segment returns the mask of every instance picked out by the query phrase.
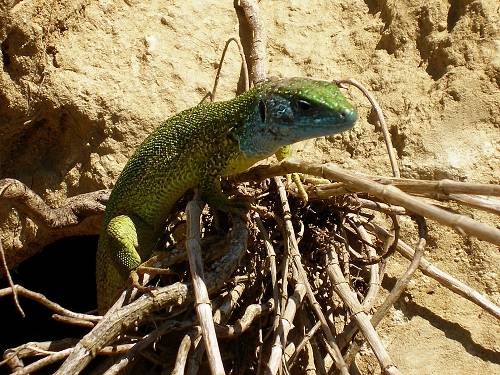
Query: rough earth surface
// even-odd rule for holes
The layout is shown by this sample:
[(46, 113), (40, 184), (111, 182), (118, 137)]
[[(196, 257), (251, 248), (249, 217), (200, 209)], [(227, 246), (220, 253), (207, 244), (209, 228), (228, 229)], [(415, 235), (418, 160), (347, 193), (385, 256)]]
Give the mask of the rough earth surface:
[[(0, 178), (10, 177), (20, 179), (55, 207), (68, 196), (111, 187), (132, 151), (160, 121), (181, 110), (197, 104), (211, 87), (226, 38), (240, 35), (240, 21), (231, 1), (98, 1), (0, 0)], [(497, 0), (472, 1), (468, 0), (352, 1), (260, 1), (268, 38), (267, 51), (271, 76), (305, 76), (326, 79), (352, 77), (364, 83), (375, 94), (384, 109), (404, 177), (500, 183), (500, 6)], [(399, 367), (405, 374), (463, 374), (500, 373), (500, 327), (493, 317), (418, 273), (405, 298), (378, 330)], [(306, 142), (296, 147), (299, 157), (338, 162), (342, 167), (374, 174), (391, 174), (384, 142), (367, 101), (352, 89), (351, 96), (359, 107), (360, 119), (354, 130), (334, 137)], [(431, 261), (499, 303), (500, 295), (498, 273), (500, 261), (499, 249), (431, 224), (427, 256)], [(0, 233), (10, 266), (15, 266), (40, 248), (23, 249), (22, 242), (37, 235), (37, 225), (14, 208), (0, 204)], [(224, 64), (217, 100), (233, 97), (239, 88), (240, 59), (233, 45)], [(396, 257), (391, 261), (384, 287), (390, 288), (408, 263)], [(380, 372), (371, 352), (366, 349), (358, 364), (365, 374)], [(463, 213), (498, 226), (493, 216), (462, 209)]]

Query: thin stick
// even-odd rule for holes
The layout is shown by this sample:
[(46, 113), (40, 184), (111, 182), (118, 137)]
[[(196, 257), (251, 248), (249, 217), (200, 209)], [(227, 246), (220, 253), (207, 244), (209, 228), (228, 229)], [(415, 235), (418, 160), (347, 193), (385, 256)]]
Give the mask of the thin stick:
[[(72, 348), (68, 348), (55, 351), (49, 351), (36, 348), (32, 348), (32, 350), (40, 354), (46, 354), (46, 357), (40, 359), (32, 363), (27, 366), (20, 369), (14, 371), (12, 375), (28, 375), (65, 358), (71, 353)], [(98, 351), (98, 355), (116, 355), (130, 351), (133, 348), (134, 344), (123, 344), (121, 345), (114, 345), (111, 347), (105, 347)]]
[(360, 204), (362, 208), (366, 208), (368, 209), (377, 211), (388, 214), (401, 215), (407, 215), (409, 214), (405, 208), (400, 206), (389, 205), (384, 203), (374, 201), (367, 199), (357, 197), (357, 199)]
[(1, 239), (0, 240), (0, 261), (12, 293), (15, 307), (23, 318), (27, 317), (26, 316), (19, 302), (18, 295), (9, 270), (6, 259)]
[[(476, 221), (464, 215), (455, 214), (439, 208), (427, 203), (422, 200), (405, 193), (393, 186), (388, 186), (377, 183), (367, 178), (356, 175), (341, 168), (331, 163), (323, 164), (313, 164), (301, 161), (294, 158), (289, 158), (274, 166), (266, 168), (268, 173), (272, 168), (273, 175), (283, 175), (287, 173), (300, 172), (338, 181), (345, 183), (348, 188), (357, 191), (361, 190), (389, 203), (402, 206), (414, 213), (427, 218), (432, 219), (440, 223), (451, 227), (460, 233), (464, 233), (492, 243), (496, 245), (500, 245), (500, 230), (494, 227)], [(257, 170), (257, 167), (252, 170)]]
[(71, 352), (73, 348), (68, 348), (51, 354), (39, 360), (34, 362), (27, 366), (13, 373), (12, 375), (28, 375), (44, 367), (59, 361), (67, 357)]
[(249, 24), (252, 35), (252, 43), (250, 55), (251, 65), (251, 79), (255, 84), (267, 79), (267, 56), (266, 49), (267, 39), (265, 30), (256, 0), (240, 0), (240, 5), (243, 9), (246, 18)]
[(313, 327), (303, 336), (299, 344), (298, 344), (294, 353), (287, 363), (290, 369), (294, 366), (299, 355), (305, 346), (308, 341), (314, 336), (317, 331), (321, 326), (321, 322), (317, 321)]
[(280, 177), (275, 177), (274, 180), (277, 185), (285, 220), (285, 230), (290, 241), (290, 252), (301, 281), (305, 286), (308, 299), (310, 302), (316, 315), (320, 321), (322, 330), (327, 339), (327, 348), (330, 354), (335, 359), (336, 365), (341, 374), (348, 374), (348, 370), (346, 366), (341, 353), (335, 341), (335, 339), (332, 333), (320, 306), (315, 297), (311, 286), (307, 278), (307, 274), (301, 262), (301, 258), (295, 236), (292, 222), (291, 221), (291, 213), (290, 208), (286, 194), (286, 189)]
[(234, 286), (230, 292), (224, 297), (223, 301), (218, 308), (214, 311), (213, 317), (214, 323), (220, 324), (224, 324), (230, 317), (236, 307), (238, 306), (240, 298), (247, 287), (247, 285), (243, 283), (239, 283)]
[(128, 364), (143, 350), (168, 332), (185, 329), (192, 326), (193, 322), (189, 320), (183, 321), (167, 320), (161, 324), (158, 328), (148, 334), (132, 345), (132, 347), (128, 349), (123, 356), (117, 359), (117, 361), (102, 375), (113, 375), (118, 374), (123, 371)]
[(187, 364), (187, 368), (185, 371), (185, 375), (198, 375), (202, 359), (205, 352), (205, 348), (201, 343), (201, 334), (194, 337), (192, 344), (192, 353)]
[(204, 279), (204, 273), (201, 252), (200, 237), (201, 209), (199, 201), (193, 200), (188, 203), (186, 208), (187, 222), (188, 222), (186, 239), (186, 247), (188, 255), (195, 296), (196, 310), (201, 328), (211, 372), (214, 375), (221, 375), (225, 373), (214, 328), (211, 305)]
[(181, 341), (181, 343), (179, 346), (177, 354), (174, 368), (171, 373), (171, 375), (184, 375), (185, 371), (186, 364), (189, 351), (192, 345), (193, 337), (192, 333), (190, 334), (186, 334)]
[(281, 309), (284, 309), (287, 304), (288, 296), (288, 279), (290, 267), (290, 253), (289, 249), (291, 245), (290, 244), (290, 240), (285, 230), (283, 229), (284, 225), (280, 225), (281, 229), (283, 233), (284, 241), (284, 245), (285, 249), (281, 263), (281, 304), (280, 302)]
[(469, 206), (475, 208), (487, 211), (495, 214), (500, 216), (500, 201), (496, 200), (487, 199), (466, 194), (449, 194), (448, 198)]
[[(375, 263), (368, 266), (370, 274), (369, 288), (362, 303), (362, 307), (367, 311), (369, 311), (373, 305), (376, 297), (379, 291), (380, 286), (379, 267), (379, 263)], [(351, 217), (361, 238), (368, 243), (371, 244), (371, 239), (367, 232), (357, 218)], [(371, 257), (375, 257), (376, 253), (375, 249), (371, 246), (367, 246), (368, 250), (368, 255)]]
[[(233, 311), (237, 307), (238, 300), (246, 288), (246, 284), (239, 283), (225, 296), (223, 301), (213, 314), (213, 319), (214, 323), (221, 324), (225, 322), (230, 318)], [(197, 374), (203, 356), (205, 352), (205, 346), (200, 345), (201, 337), (201, 328), (195, 326), (196, 332), (190, 332), (192, 345), (193, 348), (191, 357), (186, 372), (188, 374)]]
[[(427, 233), (427, 229), (425, 219), (421, 217), (416, 217), (415, 219), (419, 228), (419, 240), (412, 260), (406, 271), (398, 280), (388, 296), (377, 310), (370, 320), (373, 326), (376, 327), (382, 320), (392, 306), (400, 297), (406, 288), (411, 279), (418, 268), (425, 249)], [(349, 365), (353, 361), (356, 355), (360, 350), (362, 342), (357, 340), (351, 347), (346, 356), (346, 361)]]
[(92, 329), (95, 325), (96, 324), (87, 320), (78, 319), (61, 315), (57, 314), (53, 314), (52, 317), (53, 320), (66, 324), (73, 325), (81, 327)]
[(306, 375), (314, 375), (318, 374), (318, 373), (314, 359), (314, 355), (312, 346), (310, 341), (307, 341), (306, 343), (307, 363), (306, 367), (305, 372)]
[[(86, 320), (92, 322), (99, 322), (102, 318), (101, 316), (79, 313), (76, 313), (67, 309), (52, 301), (51, 301), (41, 293), (34, 292), (19, 285), (14, 285), (14, 290), (20, 295), (24, 297), (35, 301), (43, 305), (49, 309), (61, 315), (76, 319)], [(0, 297), (2, 297), (12, 293), (12, 288), (7, 288), (0, 289)]]
[[(312, 348), (314, 359), (316, 365), (317, 371), (317, 375), (327, 375), (327, 371), (325, 367), (325, 364), (323, 356), (320, 351), (318, 345), (317, 341), (318, 339), (322, 340), (324, 338), (316, 336), (312, 336), (309, 343)], [(312, 330), (313, 326), (311, 321), (306, 313), (303, 309), (300, 316), (304, 323), (304, 325), (307, 329)], [(298, 346), (296, 351), (298, 351)]]
[(274, 302), (271, 298), (267, 303), (259, 304), (252, 304), (247, 306), (244, 313), (242, 317), (233, 324), (229, 325), (218, 325), (215, 327), (216, 331), (218, 337), (228, 338), (235, 337), (240, 335), (250, 328), (252, 324), (256, 319), (261, 317), (267, 313), (274, 310)]
[[(455, 293), (474, 303), (495, 317), (500, 320), (500, 307), (496, 305), (483, 295), (459, 280), (455, 278), (446, 272), (433, 265), (429, 261), (422, 257), (419, 266), (420, 271), (425, 275), (432, 278), (445, 287)], [(397, 251), (406, 258), (410, 260), (414, 258), (414, 252), (411, 247), (401, 240), (398, 241)], [(389, 234), (385, 229), (373, 223), (364, 223), (368, 230), (373, 231), (377, 237), (383, 239)]]
[(211, 94), (209, 94), (211, 102), (215, 100), (216, 91), (218, 86), (218, 82), (220, 78), (221, 68), (229, 45), (232, 41), (237, 45), (242, 63), (243, 74), (245, 91), (248, 91), (249, 87), (249, 82), (248, 69), (245, 56), (242, 45), (238, 39), (232, 37), (227, 40), (224, 48), (222, 54), (214, 82), (214, 85)]
[[(434, 192), (422, 193), (421, 191), (418, 195), (442, 201), (454, 200), (468, 206), (495, 214), (500, 216), (500, 201), (491, 199), (487, 199), (473, 195), (467, 194), (443, 194)], [(319, 199), (325, 200), (331, 197), (350, 193), (343, 183), (337, 183), (335, 184), (327, 184), (330, 186), (335, 185), (331, 188), (324, 188), (320, 186), (310, 187), (309, 191), (315, 189), (313, 193), (309, 192), (310, 200)], [(388, 214), (405, 215), (410, 214), (404, 207), (389, 205), (383, 203), (357, 197), (357, 199), (363, 208), (367, 208)], [(413, 190), (406, 185), (395, 182), (394, 185), (398, 187), (403, 191)], [(492, 191), (492, 187), (497, 188), (495, 185), (476, 184), (481, 191), (484, 186)], [(416, 179), (415, 184), (425, 181)], [(441, 181), (436, 181), (436, 189)], [(427, 187), (434, 188), (433, 186), (424, 185)], [(464, 185), (463, 189), (468, 189)]]
[(400, 177), (400, 173), (393, 147), (392, 142), (385, 120), (383, 112), (380, 106), (375, 98), (363, 85), (356, 80), (352, 78), (348, 79), (335, 81), (338, 85), (345, 84), (349, 84), (354, 86), (360, 90), (370, 102), (372, 106), (376, 113), (384, 138), (390, 161), (392, 170), (395, 177)]
[(357, 175), (372, 179), (380, 184), (389, 185), (393, 185), (408, 193), (413, 193), (417, 194), (421, 193), (462, 194), (485, 195), (500, 196), (500, 186), (492, 184), (472, 183), (456, 181), (446, 179), (438, 180), (420, 180), (401, 178), (394, 178), (381, 176), (363, 175), (360, 173), (354, 173)]
[[(445, 179), (439, 180), (422, 180), (399, 178), (365, 174), (357, 172), (351, 172), (353, 175), (372, 180), (384, 185), (392, 185), (407, 193), (416, 194), (428, 194), (428, 193), (445, 195), (456, 194), (464, 194), (494, 196), (500, 196), (500, 185), (462, 182)], [(312, 199), (325, 199), (335, 195), (339, 195), (363, 191), (361, 190), (353, 190), (353, 186), (347, 186), (343, 183), (339, 182), (316, 185), (309, 189), (308, 193)], [(252, 168), (248, 171), (235, 176), (232, 180), (240, 182), (243, 181), (258, 181), (278, 175), (282, 175), (287, 172), (279, 167), (279, 163), (271, 166), (265, 165)]]
[(39, 342), (31, 342), (12, 348), (5, 350), (2, 361), (0, 361), (0, 366), (7, 364), (10, 368), (12, 372), (14, 372), (20, 369), (24, 366), (21, 360), (27, 357), (36, 356), (42, 353), (50, 354), (72, 347), (79, 340), (75, 339), (70, 339), (66, 338), (67, 339)]
[(383, 372), (386, 374), (401, 374), (397, 368), (386, 350), (363, 308), (350, 288), (342, 273), (336, 252), (331, 244), (325, 243), (328, 249), (327, 254), (328, 258), (327, 271), (333, 285), (335, 291), (350, 310), (353, 318), (372, 349), (379, 362)]
[(281, 314), (281, 303), (277, 281), (276, 258), (276, 254), (269, 238), (269, 236), (258, 214), (259, 213), (255, 213), (254, 218), (265, 245), (269, 262), (271, 276), (271, 280), (273, 291), (273, 297), (275, 305), (275, 329), (279, 322), (279, 318)]
[(284, 310), (274, 341), (271, 351), (270, 358), (269, 358), (265, 372), (266, 375), (273, 375), (277, 374), (281, 361), (283, 353), (283, 346), (286, 342), (289, 331), (293, 328), (293, 321), (298, 307), (301, 303), (306, 293), (306, 289), (303, 283), (297, 283), (294, 292), (289, 298)]

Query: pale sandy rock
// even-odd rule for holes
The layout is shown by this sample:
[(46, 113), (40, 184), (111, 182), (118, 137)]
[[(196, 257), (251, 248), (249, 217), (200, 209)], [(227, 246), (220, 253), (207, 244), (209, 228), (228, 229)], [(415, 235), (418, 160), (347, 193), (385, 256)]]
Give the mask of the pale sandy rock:
[[(139, 1), (0, 1), (0, 176), (20, 179), (55, 206), (68, 196), (111, 186), (134, 149), (160, 121), (181, 110), (193, 106), (210, 90), (225, 40), (238, 34), (238, 20), (232, 1), (143, 2)], [(498, 5), (497, 0), (471, 1), (317, 1), (264, 1), (260, 3), (267, 31), (270, 76), (308, 76), (326, 79), (353, 77), (370, 87), (383, 106), (404, 177), (443, 179), (500, 183), (500, 45)], [(411, 298), (396, 309), (389, 324), (381, 327), (389, 350), (405, 374), (498, 373), (500, 327), (491, 317), (433, 282), (424, 284), (419, 277), (410, 291)], [(299, 157), (338, 162), (345, 167), (374, 174), (391, 173), (381, 134), (365, 98), (350, 89), (352, 99), (359, 105), (360, 121), (353, 131), (325, 139), (308, 141), (296, 147)], [(446, 228), (431, 229), (428, 256), (440, 266), (498, 301), (499, 292), (497, 271), (500, 263), (499, 250), (475, 240), (465, 240)], [(0, 207), (0, 232), (11, 265), (40, 249), (22, 249), (21, 240), (35, 236), (37, 225), (10, 207)], [(232, 98), (239, 86), (240, 60), (233, 45), (223, 68), (218, 100)], [(388, 268), (393, 278), (401, 274), (408, 263), (399, 259)], [(377, 368), (372, 356), (366, 351), (360, 366), (367, 372)], [(478, 219), (494, 220), (485, 214)]]

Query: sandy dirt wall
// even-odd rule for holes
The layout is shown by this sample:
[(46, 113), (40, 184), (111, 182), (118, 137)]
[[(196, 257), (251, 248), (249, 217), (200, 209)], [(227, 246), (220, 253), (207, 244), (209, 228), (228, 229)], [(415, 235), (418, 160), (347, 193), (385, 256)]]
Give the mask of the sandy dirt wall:
[[(225, 40), (240, 33), (238, 16), (231, 1), (90, 1), (0, 0), (0, 178), (13, 177), (24, 182), (54, 206), (70, 196), (111, 186), (133, 150), (161, 120), (178, 111), (197, 104), (211, 87)], [(497, 0), (356, 1), (260, 1), (268, 36), (268, 57), (271, 76), (309, 76), (324, 79), (353, 77), (369, 86), (383, 106), (404, 177), (500, 183), (500, 63), (499, 6)], [(400, 368), (407, 374), (499, 373), (500, 329), (497, 322), (468, 302), (462, 300), (423, 276), (416, 277), (405, 302), (395, 308), (392, 321), (386, 321), (381, 333)], [(382, 138), (366, 101), (353, 91), (353, 99), (358, 105), (361, 119), (354, 130), (334, 137), (306, 142), (297, 147), (297, 155), (336, 162), (348, 168), (376, 174), (388, 174), (390, 170)], [(499, 302), (498, 270), (500, 262), (498, 249), (475, 240), (465, 239), (447, 229), (430, 229), (429, 259)], [(0, 206), (0, 231), (10, 266), (15, 265), (41, 248), (23, 248), (22, 242), (37, 235), (37, 225), (14, 208)], [(239, 87), (240, 63), (234, 47), (225, 61), (218, 100), (233, 97)], [(388, 269), (393, 278), (401, 273), (406, 263), (397, 258)], [(363, 368), (368, 374), (377, 369), (369, 353), (365, 354)], [(478, 218), (493, 221), (493, 217), (483, 215)], [(392, 286), (390, 277), (385, 287)]]

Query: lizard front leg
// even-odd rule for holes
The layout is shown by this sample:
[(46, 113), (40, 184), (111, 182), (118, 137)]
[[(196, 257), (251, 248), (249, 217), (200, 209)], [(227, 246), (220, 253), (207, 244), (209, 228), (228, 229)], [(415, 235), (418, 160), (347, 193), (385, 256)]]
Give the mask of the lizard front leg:
[[(297, 187), (299, 196), (302, 200), (305, 206), (308, 201), (308, 195), (301, 180), (301, 174), (298, 173), (286, 174), (287, 184), (290, 186), (292, 179)], [(288, 145), (280, 148), (275, 154), (278, 160), (281, 161), (293, 155), (292, 145)]]
[(111, 306), (126, 285), (128, 280), (132, 275), (132, 280), (138, 280), (134, 275), (135, 271), (141, 263), (140, 249), (143, 256), (146, 256), (150, 249), (145, 249), (148, 245), (148, 241), (152, 238), (153, 231), (151, 227), (139, 218), (134, 216), (120, 215), (110, 220), (105, 229), (103, 246), (106, 253), (108, 261), (106, 273), (105, 272), (106, 281), (98, 286), (98, 308), (101, 313)]
[[(292, 179), (295, 184), (298, 190), (298, 194), (302, 201), (305, 206), (308, 202), (308, 195), (303, 184), (302, 180), (306, 180), (306, 179), (316, 185), (330, 183), (330, 181), (326, 179), (320, 178), (312, 178), (305, 175), (301, 173), (292, 173), (286, 175), (287, 184), (290, 186)], [(288, 145), (280, 148), (275, 154), (278, 160), (281, 161), (293, 155), (292, 145)]]
[(120, 215), (111, 219), (106, 228), (106, 233), (109, 238), (109, 244), (114, 263), (120, 272), (128, 276), (132, 270), (134, 270), (141, 264), (141, 258), (137, 250), (138, 246), (138, 238), (136, 224), (132, 218), (126, 215)]

